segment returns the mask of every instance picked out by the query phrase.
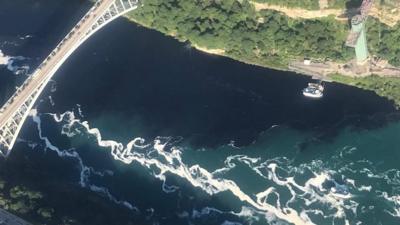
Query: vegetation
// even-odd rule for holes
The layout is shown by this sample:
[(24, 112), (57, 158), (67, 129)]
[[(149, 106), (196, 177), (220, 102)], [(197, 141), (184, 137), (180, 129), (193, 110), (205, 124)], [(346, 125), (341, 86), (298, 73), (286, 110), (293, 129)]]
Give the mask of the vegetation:
[[(203, 48), (224, 50), (226, 56), (249, 63), (277, 69), (286, 69), (289, 62), (295, 59), (312, 58), (318, 60), (330, 60), (340, 62), (346, 61), (354, 57), (354, 49), (346, 47), (344, 43), (350, 27), (347, 23), (340, 22), (331, 17), (312, 20), (292, 19), (275, 11), (267, 10), (256, 11), (249, 0), (225, 0), (221, 1), (209, 0), (146, 0), (142, 7), (132, 12), (128, 17), (141, 24), (173, 36), (182, 41), (188, 41)], [(400, 66), (400, 24), (395, 27), (391, 28), (370, 17), (367, 24), (369, 49), (371, 53), (389, 61), (393, 65)], [(339, 82), (355, 85), (366, 89), (373, 90), (380, 95), (388, 97), (400, 105), (400, 91), (396, 92), (395, 88), (400, 81), (395, 78), (382, 78), (376, 77), (355, 79), (351, 78), (346, 79), (335, 76)], [(253, 0), (259, 2), (264, 2), (292, 7), (296, 6), (310, 9), (317, 7), (318, 0)], [(360, 6), (361, 0), (328, 0), (329, 7), (342, 8)]]
[(0, 207), (18, 215), (22, 215), (34, 218), (42, 223), (46, 223), (51, 221), (52, 215), (54, 211), (52, 208), (40, 208), (39, 205), (41, 205), (43, 196), (42, 193), (35, 191), (31, 190), (24, 186), (12, 186), (8, 185), (4, 180), (0, 180), (0, 191), (1, 189), (0, 198)]
[(332, 75), (331, 77), (334, 81), (355, 86), (364, 89), (373, 91), (379, 95), (387, 98), (394, 101), (397, 106), (400, 106), (400, 78), (390, 77), (368, 76), (369, 77), (355, 78), (346, 76), (338, 75)]
[[(15, 151), (9, 159), (0, 156), (0, 208), (4, 209), (24, 219), (28, 222), (35, 225), (48, 225), (52, 224), (63, 225), (79, 225), (120, 224), (128, 225), (139, 224), (146, 224), (146, 218), (139, 217), (131, 210), (121, 205), (117, 205), (113, 203), (107, 198), (86, 188), (80, 188), (77, 181), (71, 180), (70, 171), (61, 170), (54, 173), (42, 168), (48, 168), (52, 169), (62, 168), (66, 165), (71, 166), (70, 162), (64, 160), (54, 155), (52, 156), (47, 153), (46, 157), (57, 157), (51, 159), (57, 162), (49, 164), (43, 161), (43, 156), (32, 151)], [(41, 179), (47, 182), (38, 182), (38, 175)]]
[[(354, 50), (343, 45), (349, 30), (348, 24), (339, 22), (332, 18), (325, 18), (313, 20), (291, 19), (277, 12), (269, 10), (255, 11), (254, 7), (248, 1), (226, 0), (222, 1), (206, 0), (196, 0), (192, 1), (180, 0), (146, 0), (144, 6), (133, 12), (129, 17), (142, 24), (168, 34), (172, 34), (182, 41), (189, 41), (199, 46), (211, 49), (224, 49), (227, 56), (251, 63), (271, 67), (286, 69), (289, 61), (293, 59), (300, 59), (306, 57), (324, 60), (344, 61), (354, 57)], [(395, 27), (391, 28), (372, 18), (367, 22), (369, 48), (373, 54), (386, 59), (394, 65), (400, 65), (400, 45), (396, 44), (400, 42), (400, 24)], [(350, 2), (343, 0), (334, 0), (338, 4), (344, 4)], [(303, 1), (289, 1), (294, 2), (313, 2), (313, 0), (305, 0)], [(272, 2), (275, 0), (258, 0)]]
[(377, 19), (369, 18), (367, 25), (367, 36), (369, 45), (369, 49), (371, 53), (375, 55), (388, 60), (391, 64), (396, 66), (400, 66), (400, 23), (393, 27), (392, 28), (379, 22)]
[(307, 57), (322, 59), (333, 59), (341, 61), (350, 59), (353, 55), (352, 51), (344, 46), (344, 42), (348, 29), (347, 24), (338, 23), (332, 18), (326, 18), (318, 20), (294, 20), (274, 11), (264, 10), (257, 13), (252, 5), (248, 1), (226, 0), (222, 1), (204, 0), (187, 1), (183, 0), (146, 0), (145, 5), (128, 16), (138, 22), (167, 34), (172, 34), (182, 41), (189, 41), (199, 46), (214, 49), (224, 49), (227, 56), (251, 63), (275, 68), (286, 69), (289, 61), (293, 59), (300, 59)]

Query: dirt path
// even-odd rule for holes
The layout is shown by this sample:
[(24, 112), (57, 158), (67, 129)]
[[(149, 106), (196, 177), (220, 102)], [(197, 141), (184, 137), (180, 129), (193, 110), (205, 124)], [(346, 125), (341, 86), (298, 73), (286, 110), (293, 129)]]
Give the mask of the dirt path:
[[(320, 0), (319, 2), (321, 10), (309, 10), (301, 8), (289, 8), (281, 6), (265, 3), (261, 3), (250, 1), (250, 3), (254, 5), (255, 9), (258, 11), (265, 9), (275, 10), (281, 12), (285, 14), (289, 17), (294, 18), (310, 19), (326, 17), (331, 15), (336, 16), (336, 20), (343, 20), (343, 18), (338, 18), (346, 12), (341, 9), (325, 9), (328, 5), (327, 0)], [(393, 27), (400, 22), (400, 9), (381, 8), (375, 5), (374, 5), (370, 11), (370, 15), (378, 19), (383, 23), (391, 27)]]
[(339, 9), (332, 9), (312, 10), (308, 10), (300, 8), (290, 8), (274, 5), (273, 5), (266, 3), (261, 3), (250, 1), (254, 6), (257, 11), (259, 11), (265, 9), (269, 9), (281, 12), (292, 18), (298, 18), (309, 19), (325, 17), (332, 15), (338, 16), (344, 13), (344, 11)]

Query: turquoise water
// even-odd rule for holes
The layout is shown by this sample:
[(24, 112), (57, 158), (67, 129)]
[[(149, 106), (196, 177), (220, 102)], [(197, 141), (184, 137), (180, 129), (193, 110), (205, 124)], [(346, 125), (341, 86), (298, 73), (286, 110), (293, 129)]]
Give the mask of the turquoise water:
[[(326, 84), (326, 96), (318, 101), (306, 99), (300, 93), (310, 80), (308, 77), (250, 66), (228, 59), (198, 52), (188, 45), (135, 25), (122, 18), (110, 24), (81, 47), (58, 72), (31, 114), (10, 157), (1, 161), (1, 176), (11, 183), (27, 185), (46, 194), (45, 204), (55, 209), (54, 218), (48, 224), (61, 224), (65, 216), (74, 218), (77, 224), (316, 224), (400, 224), (400, 182), (398, 145), (400, 129), (399, 115), (392, 103), (369, 92), (337, 84)], [(13, 17), (14, 12), (22, 8), (26, 15), (17, 18), (22, 25), (29, 17), (42, 22), (43, 26), (18, 28), (10, 23), (4, 24), (0, 40), (2, 52), (11, 56), (20, 56), (13, 68), (2, 67), (0, 92), (3, 99), (10, 95), (15, 85), (22, 81), (66, 30), (70, 24), (64, 18), (71, 11), (77, 19), (88, 5), (74, 0), (69, 8), (64, 8), (65, 1), (54, 2), (38, 1), (36, 8), (21, 0), (0, 3), (0, 22)], [(51, 30), (45, 20), (50, 20), (59, 28)], [(18, 68), (27, 67), (32, 68), (17, 74)], [(341, 195), (332, 188), (343, 190)]]
[[(253, 144), (241, 147), (228, 144), (213, 148), (194, 149), (171, 137), (160, 137), (150, 141), (145, 141), (137, 137), (128, 144), (102, 140), (98, 130), (93, 130), (88, 123), (71, 118), (73, 112), (65, 113), (61, 123), (63, 127), (63, 134), (69, 136), (72, 143), (80, 143), (77, 151), (87, 166), (98, 169), (104, 167), (104, 161), (98, 165), (100, 161), (84, 158), (99, 155), (107, 158), (108, 154), (113, 156), (113, 160), (122, 163), (117, 165), (117, 171), (124, 171), (127, 167), (164, 181), (160, 188), (168, 195), (184, 192), (187, 187), (197, 193), (189, 197), (201, 202), (206, 201), (208, 206), (204, 208), (175, 212), (195, 223), (197, 218), (202, 218), (207, 224), (224, 214), (237, 215), (236, 220), (244, 224), (265, 224), (277, 220), (285, 225), (288, 220), (300, 224), (397, 224), (399, 215), (399, 172), (397, 164), (399, 154), (396, 147), (400, 123), (393, 123), (382, 128), (371, 130), (353, 130), (346, 128), (332, 140), (327, 142), (319, 141), (309, 145), (306, 149), (300, 150), (300, 146), (314, 137), (312, 132), (300, 132), (284, 126), (274, 126), (261, 134)], [(125, 193), (120, 187), (106, 184), (109, 178), (99, 178), (95, 182), (91, 181), (95, 174), (88, 173), (80, 175), (86, 186), (96, 185), (108, 187), (111, 193)], [(347, 197), (335, 196), (331, 189), (335, 182), (346, 186), (350, 193)], [(40, 117), (61, 121), (61, 117), (53, 118), (54, 115), (44, 115)], [(94, 147), (90, 150), (83, 148), (88, 143), (95, 146), (99, 144), (102, 148)], [(48, 144), (49, 149), (58, 150)], [(59, 151), (61, 155), (68, 151)], [(188, 200), (180, 196), (183, 202)], [(133, 182), (128, 178), (127, 183)]]

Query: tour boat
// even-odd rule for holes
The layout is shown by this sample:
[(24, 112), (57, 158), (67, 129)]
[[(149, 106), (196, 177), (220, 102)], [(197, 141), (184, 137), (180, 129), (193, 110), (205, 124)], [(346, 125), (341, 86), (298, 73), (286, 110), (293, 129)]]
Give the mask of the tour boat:
[(324, 88), (321, 84), (317, 83), (308, 83), (308, 87), (304, 88), (303, 91), (303, 95), (307, 97), (314, 98), (319, 98), (323, 97), (323, 92)]

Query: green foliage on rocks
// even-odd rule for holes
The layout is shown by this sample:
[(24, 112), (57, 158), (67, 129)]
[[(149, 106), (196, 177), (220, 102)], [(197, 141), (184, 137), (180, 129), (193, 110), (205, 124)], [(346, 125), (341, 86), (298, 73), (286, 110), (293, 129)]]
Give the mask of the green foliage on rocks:
[(40, 208), (37, 210), (37, 214), (46, 219), (48, 219), (52, 218), (52, 214), (54, 213), (54, 209), (50, 208)]
[(23, 198), (25, 198), (29, 200), (39, 199), (42, 198), (42, 194), (39, 192), (32, 191), (27, 189), (26, 187), (20, 186), (16, 186), (12, 188), (11, 187), (10, 193), (10, 197), (14, 199)]
[(9, 185), (4, 181), (0, 179), (0, 190), (3, 190), (0, 194), (0, 207), (11, 212), (16, 214), (20, 216), (26, 216), (35, 218), (39, 221), (47, 221), (51, 218), (54, 211), (53, 209), (40, 207), (38, 206), (43, 205), (43, 195), (41, 192), (35, 191), (23, 185), (19, 185), (15, 186)]
[(3, 190), (5, 186), (5, 181), (1, 180), (0, 181), (0, 190)]

